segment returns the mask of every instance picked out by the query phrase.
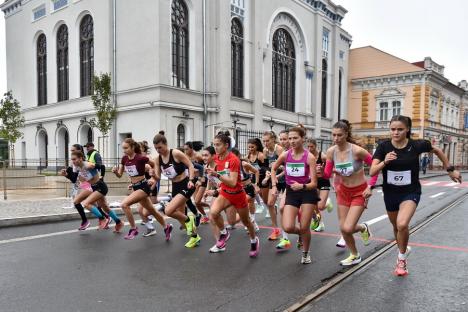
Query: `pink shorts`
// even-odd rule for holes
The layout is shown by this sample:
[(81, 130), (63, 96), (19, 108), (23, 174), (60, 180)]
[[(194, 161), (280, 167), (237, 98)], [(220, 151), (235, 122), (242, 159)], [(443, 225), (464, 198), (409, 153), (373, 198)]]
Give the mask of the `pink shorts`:
[(91, 192), (93, 191), (90, 183), (88, 182), (80, 182), (80, 189), (85, 190), (91, 191)]

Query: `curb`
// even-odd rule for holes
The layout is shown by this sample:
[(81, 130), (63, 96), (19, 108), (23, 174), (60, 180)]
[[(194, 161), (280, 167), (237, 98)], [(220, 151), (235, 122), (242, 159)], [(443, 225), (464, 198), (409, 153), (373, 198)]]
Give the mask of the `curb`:
[[(49, 215), (31, 216), (12, 218), (0, 219), (0, 228), (39, 224), (59, 222), (65, 221), (80, 220), (80, 215), (76, 212), (69, 212), (71, 213), (55, 214)], [(125, 215), (121, 208), (112, 208), (118, 216)], [(89, 219), (95, 219), (96, 217), (92, 213), (88, 212), (86, 214)], [(138, 213), (138, 208), (132, 207), (132, 213), (134, 214)]]

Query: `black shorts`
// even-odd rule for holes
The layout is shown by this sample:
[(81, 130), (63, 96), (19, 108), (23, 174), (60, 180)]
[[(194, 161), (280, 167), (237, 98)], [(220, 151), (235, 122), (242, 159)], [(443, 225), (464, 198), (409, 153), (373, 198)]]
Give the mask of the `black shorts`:
[(250, 184), (244, 186), (244, 190), (249, 197), (251, 198), (255, 198), (255, 194), (256, 195), (254, 186), (251, 182)]
[(317, 189), (309, 190), (305, 190), (293, 191), (291, 188), (287, 187), (287, 189), (285, 201), (285, 205), (290, 205), (295, 207), (299, 209), (302, 204), (316, 204), (321, 200), (319, 199)]
[(317, 180), (317, 189), (320, 190), (330, 190), (331, 188), (330, 180), (329, 179), (319, 178)]
[(150, 185), (149, 185), (147, 180), (145, 179), (142, 180), (134, 184), (132, 184), (132, 189), (135, 191), (140, 190), (144, 191), (147, 195), (150, 195), (152, 191)]
[(384, 200), (386, 208), (386, 210), (392, 212), (399, 211), (400, 205), (402, 202), (410, 200), (414, 201), (416, 203), (416, 207), (419, 204), (421, 193), (415, 193), (399, 194), (391, 192), (384, 192)]
[[(260, 174), (258, 183), (257, 185), (261, 188), (269, 188), (269, 183), (271, 182), (269, 182), (265, 185), (262, 183), (263, 181), (266, 177), (266, 175), (261, 175)], [(270, 179), (269, 181), (271, 181)]]
[(108, 187), (106, 183), (104, 181), (100, 180), (96, 183), (91, 185), (93, 192), (97, 191), (98, 192), (105, 196), (108, 192)]
[(189, 181), (189, 180), (188, 176), (186, 178), (179, 182), (173, 182), (172, 185), (172, 192), (171, 194), (173, 199), (177, 194), (182, 194), (185, 198), (190, 199), (193, 194), (195, 191), (195, 187), (191, 188), (193, 189), (188, 189), (187, 185)]

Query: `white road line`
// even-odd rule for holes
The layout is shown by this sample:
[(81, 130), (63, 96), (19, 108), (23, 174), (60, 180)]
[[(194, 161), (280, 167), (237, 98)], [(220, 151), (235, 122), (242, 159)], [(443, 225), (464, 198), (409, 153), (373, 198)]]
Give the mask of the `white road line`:
[(434, 195), (430, 196), (430, 198), (435, 198), (440, 196), (444, 194), (445, 194), (445, 192), (442, 192), (438, 193)]
[(389, 217), (387, 216), (389, 215), (382, 215), (382, 216), (375, 218), (365, 222), (366, 224), (371, 225), (381, 221)]

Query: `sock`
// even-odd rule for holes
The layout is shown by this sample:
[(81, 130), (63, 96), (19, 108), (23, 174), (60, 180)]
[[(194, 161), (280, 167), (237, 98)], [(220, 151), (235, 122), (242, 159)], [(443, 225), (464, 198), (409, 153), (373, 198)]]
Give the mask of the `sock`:
[(191, 199), (189, 199), (186, 203), (186, 205), (190, 210), (192, 213), (192, 214), (196, 216), (198, 213), (197, 209), (196, 208)]
[(154, 230), (154, 225), (152, 223), (148, 222), (145, 223), (146, 228), (150, 230)]
[(250, 218), (252, 222), (255, 222), (255, 214), (250, 214)]
[(92, 208), (90, 210), (97, 218), (102, 219), (103, 219), (103, 215), (101, 214), (97, 208), (98, 207), (92, 206)]
[(282, 238), (288, 240), (289, 240), (288, 235), (283, 229), (282, 231)]
[(185, 223), (189, 223), (190, 222), (190, 218), (188, 216), (185, 221)]
[(256, 244), (257, 240), (257, 238), (253, 238), (255, 239), (250, 239), (251, 244)]
[(83, 207), (80, 203), (74, 205), (78, 212), (82, 220), (82, 224), (85, 224), (83, 223), (87, 222), (87, 218)]
[(107, 213), (104, 212), (101, 207), (97, 206), (98, 211), (100, 212), (103, 217), (108, 218), (108, 217)]
[(116, 222), (116, 224), (120, 223), (120, 219), (117, 216), (115, 212), (111, 209), (108, 215)]
[(406, 260), (407, 258), (407, 252), (403, 253), (402, 254), (399, 250), (398, 257), (398, 259), (401, 260)]
[(220, 234), (227, 235), (227, 231), (228, 230), (224, 229), (220, 231)]
[(303, 257), (307, 257), (309, 252), (307, 251), (303, 251), (302, 253)]

